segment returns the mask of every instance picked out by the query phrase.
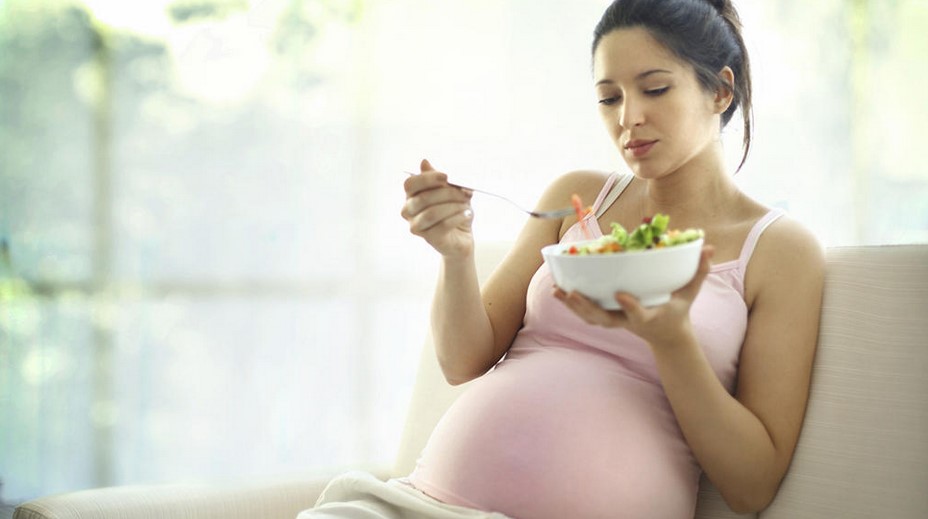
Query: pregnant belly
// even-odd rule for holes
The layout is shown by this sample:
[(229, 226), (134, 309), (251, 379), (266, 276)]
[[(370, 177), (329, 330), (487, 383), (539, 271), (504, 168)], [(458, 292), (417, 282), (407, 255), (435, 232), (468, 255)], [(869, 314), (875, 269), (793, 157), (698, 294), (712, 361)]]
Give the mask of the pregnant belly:
[(515, 518), (578, 517), (646, 517), (653, 518), (692, 517), (699, 471), (681, 435), (659, 384), (631, 375), (612, 359), (600, 354), (560, 348), (539, 348), (526, 351), (516, 351), (493, 371), (475, 382), (452, 406), (435, 429), (411, 478), (413, 484), (436, 498), (449, 503), (502, 512)]

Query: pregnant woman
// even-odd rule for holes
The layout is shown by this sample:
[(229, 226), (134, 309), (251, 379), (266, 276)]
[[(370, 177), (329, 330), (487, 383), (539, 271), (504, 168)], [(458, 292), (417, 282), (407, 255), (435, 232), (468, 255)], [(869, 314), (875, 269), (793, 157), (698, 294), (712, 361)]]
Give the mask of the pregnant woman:
[(528, 221), (509, 254), (482, 288), (476, 279), (470, 193), (449, 184), (449, 176), (423, 160), (420, 174), (406, 179), (403, 212), (413, 234), (423, 237), (443, 258), (432, 311), (432, 331), (439, 363), (450, 384), (474, 381), (439, 422), (410, 477), (383, 482), (356, 474), (334, 479), (317, 506), (300, 517), (386, 517), (639, 518), (693, 518), (699, 477), (703, 471), (735, 512), (759, 511), (771, 502), (790, 463), (803, 420), (817, 336), (823, 276), (823, 254), (816, 240), (799, 224), (738, 190), (725, 166), (720, 134), (739, 108), (744, 125), (743, 167), (751, 141), (751, 88), (749, 63), (737, 13), (729, 0), (617, 0), (608, 7), (595, 30), (592, 48), (593, 84), (602, 122), (632, 174), (625, 175), (580, 171), (565, 174), (549, 186), (536, 206), (540, 211), (562, 207), (575, 193), (595, 204), (582, 223), (597, 237), (616, 222), (631, 230), (650, 214), (668, 214), (675, 227), (704, 229), (706, 242), (696, 277), (663, 305), (643, 308), (631, 294), (614, 294), (623, 311), (607, 311), (579, 294), (558, 290), (538, 251), (545, 245), (582, 238), (577, 218)]

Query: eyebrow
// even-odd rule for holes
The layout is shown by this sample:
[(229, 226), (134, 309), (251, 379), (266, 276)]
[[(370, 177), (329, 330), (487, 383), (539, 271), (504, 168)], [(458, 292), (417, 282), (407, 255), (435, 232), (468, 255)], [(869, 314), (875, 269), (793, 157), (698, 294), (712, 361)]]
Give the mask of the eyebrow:
[[(657, 73), (663, 73), (672, 74), (672, 72), (668, 70), (662, 69), (653, 69), (646, 71), (639, 74), (635, 77), (636, 80), (640, 80)], [(606, 78), (599, 81), (594, 86), (598, 86), (602, 84), (611, 84), (615, 82), (610, 79)]]

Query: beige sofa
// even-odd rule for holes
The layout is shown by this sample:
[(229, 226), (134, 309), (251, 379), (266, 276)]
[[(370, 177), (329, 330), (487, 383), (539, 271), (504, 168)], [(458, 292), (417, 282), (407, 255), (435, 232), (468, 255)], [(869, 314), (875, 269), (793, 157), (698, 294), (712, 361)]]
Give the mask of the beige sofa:
[[(928, 245), (832, 248), (827, 251), (827, 272), (820, 337), (807, 416), (793, 463), (773, 504), (756, 518), (928, 518)], [(174, 517), (232, 519), (274, 518), (291, 519), (301, 510), (312, 506), (326, 479), (291, 478), (236, 486), (143, 486), (97, 489), (41, 498), (21, 505), (15, 512), (14, 519), (58, 518), (146, 519)], [(452, 388), (444, 383), (428, 345), (424, 349), (404, 437), (393, 474), (407, 474), (427, 436), (445, 408), (464, 387)], [(746, 518), (730, 512), (710, 483), (702, 481), (696, 518)], [(501, 257), (501, 246), (483, 246), (478, 260), (484, 272)]]

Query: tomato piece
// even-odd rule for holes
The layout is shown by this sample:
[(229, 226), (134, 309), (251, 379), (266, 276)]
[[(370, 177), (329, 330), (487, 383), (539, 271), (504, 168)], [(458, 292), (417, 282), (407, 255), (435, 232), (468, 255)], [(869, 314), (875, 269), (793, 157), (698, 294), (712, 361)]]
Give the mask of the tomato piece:
[(578, 194), (572, 194), (571, 198), (571, 202), (576, 213), (578, 220), (582, 219), (585, 214), (583, 210), (583, 205), (581, 200)]
[(581, 199), (578, 194), (575, 193), (571, 195), (571, 202), (576, 214), (578, 220), (580, 224), (581, 230), (585, 238), (590, 239), (592, 238), (584, 218), (589, 212), (589, 207), (585, 212)]

